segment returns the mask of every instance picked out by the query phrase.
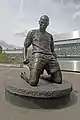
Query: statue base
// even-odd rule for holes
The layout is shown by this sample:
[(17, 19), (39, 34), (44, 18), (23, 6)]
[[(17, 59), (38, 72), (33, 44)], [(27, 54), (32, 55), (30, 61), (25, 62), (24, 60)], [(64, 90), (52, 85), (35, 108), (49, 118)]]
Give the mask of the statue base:
[[(67, 81), (63, 81), (62, 84), (57, 84), (49, 82), (40, 78), (40, 81), (38, 85), (39, 86), (33, 87), (28, 84), (22, 79), (20, 78), (21, 79), (11, 80), (7, 81), (5, 85), (5, 99), (12, 104), (15, 105), (22, 107), (25, 107), (31, 109), (51, 109), (62, 108), (69, 104), (70, 102), (72, 97), (71, 97), (73, 92), (70, 91), (72, 91), (72, 85)], [(45, 75), (44, 78), (46, 78)], [(71, 96), (70, 94), (71, 93)]]
[(58, 98), (66, 96), (69, 96), (72, 90), (72, 85), (67, 81), (65, 81), (63, 80), (62, 84), (51, 83), (51, 82), (44, 80), (40, 78), (38, 85), (35, 87), (33, 87), (31, 86), (22, 79), (20, 78), (21, 79), (11, 80), (7, 81), (5, 85), (6, 85), (5, 88), (5, 90), (13, 94), (19, 95), (22, 96), (37, 98)]

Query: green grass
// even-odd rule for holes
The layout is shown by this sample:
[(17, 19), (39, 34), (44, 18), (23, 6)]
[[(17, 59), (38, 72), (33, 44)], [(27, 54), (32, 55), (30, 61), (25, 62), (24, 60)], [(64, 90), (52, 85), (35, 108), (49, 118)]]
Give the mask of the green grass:
[(5, 53), (0, 53), (0, 63), (8, 63), (9, 61), (8, 55)]

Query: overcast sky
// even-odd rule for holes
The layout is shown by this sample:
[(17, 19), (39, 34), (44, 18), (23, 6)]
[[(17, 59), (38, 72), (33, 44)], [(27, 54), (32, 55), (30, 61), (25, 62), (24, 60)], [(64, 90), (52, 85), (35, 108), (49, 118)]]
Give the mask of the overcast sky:
[(38, 21), (40, 16), (44, 14), (47, 14), (50, 18), (50, 25), (47, 30), (52, 33), (63, 33), (78, 29), (80, 29), (80, 0), (0, 0), (0, 40), (3, 40), (10, 44), (18, 45), (19, 46), (23, 46), (24, 38), (19, 36), (16, 36), (15, 33), (18, 32), (27, 30), (28, 32), (31, 29), (39, 27), (38, 26)]

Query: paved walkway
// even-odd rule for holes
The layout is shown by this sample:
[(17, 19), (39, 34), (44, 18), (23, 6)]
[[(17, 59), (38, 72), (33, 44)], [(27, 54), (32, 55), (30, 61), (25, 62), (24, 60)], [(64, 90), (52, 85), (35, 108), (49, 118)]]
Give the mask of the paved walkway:
[[(26, 108), (26, 99), (25, 102), (24, 101), (23, 106), (17, 106), (17, 104), (15, 105), (12, 104), (7, 101), (6, 102), (5, 95), (5, 82), (10, 79), (14, 79), (13, 80), (18, 78), (19, 80), (20, 76), (19, 76), (21, 71), (25, 71), (29, 74), (29, 71), (26, 71), (26, 69), (27, 68), (14, 68), (10, 67), (6, 68), (0, 67), (0, 120), (80, 120), (80, 74), (70, 73), (64, 72), (63, 75), (63, 79), (69, 80), (73, 85), (74, 87), (74, 91), (75, 89), (73, 97), (71, 97), (71, 101), (65, 106), (60, 108), (61, 109), (50, 109), (52, 110), (46, 109), (30, 109)], [(14, 101), (14, 99), (11, 99), (11, 101)], [(22, 103), (23, 101), (23, 99), (21, 99)], [(18, 100), (20, 100), (20, 99), (19, 97)], [(16, 98), (18, 97), (16, 96), (15, 96)]]
[(28, 69), (27, 65), (14, 64), (4, 64), (0, 63), (0, 66), (3, 67), (14, 67), (16, 68), (25, 67), (23, 68), (27, 67)]

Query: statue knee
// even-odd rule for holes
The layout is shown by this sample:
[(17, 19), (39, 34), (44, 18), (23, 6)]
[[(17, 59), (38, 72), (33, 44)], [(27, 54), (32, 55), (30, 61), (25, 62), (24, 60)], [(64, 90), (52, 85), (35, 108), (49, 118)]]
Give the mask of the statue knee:
[(30, 74), (30, 76), (29, 81), (30, 79), (29, 84), (32, 86), (37, 86), (37, 84), (38, 84), (41, 73), (41, 71), (39, 71), (39, 70), (35, 68), (36, 69), (31, 69)]
[(28, 83), (32, 86), (37, 86), (37, 85), (39, 81), (37, 80), (33, 80)]
[(53, 82), (58, 84), (62, 84), (62, 74), (60, 70), (58, 71), (57, 71), (51, 75), (52, 79)]
[(54, 82), (58, 84), (62, 84), (62, 79), (60, 78), (56, 78), (58, 79), (54, 79)]

